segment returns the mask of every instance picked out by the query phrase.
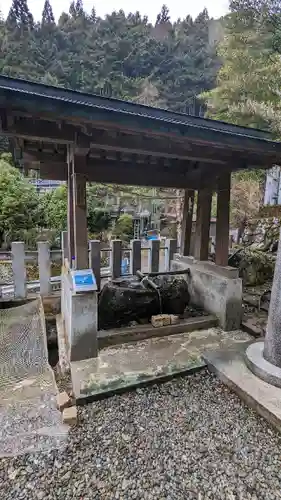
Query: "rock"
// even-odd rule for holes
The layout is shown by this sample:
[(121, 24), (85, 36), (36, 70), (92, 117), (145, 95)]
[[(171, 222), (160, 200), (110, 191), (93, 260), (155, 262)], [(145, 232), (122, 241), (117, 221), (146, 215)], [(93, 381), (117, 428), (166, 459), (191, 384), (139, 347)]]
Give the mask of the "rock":
[(137, 278), (133, 278), (115, 280), (106, 284), (103, 288), (99, 298), (99, 329), (106, 329), (128, 325), (132, 322), (144, 318), (148, 319), (153, 315), (158, 314), (160, 310), (158, 293), (153, 290), (150, 290), (143, 287)]
[(180, 319), (177, 315), (170, 315), (171, 325), (174, 325), (179, 323)]
[(75, 406), (71, 406), (73, 407), (65, 408), (63, 411), (62, 415), (63, 419), (63, 423), (68, 425), (73, 426), (77, 424), (77, 407)]
[(62, 411), (66, 408), (71, 406), (71, 400), (66, 391), (62, 391), (64, 392), (60, 392), (57, 396), (57, 406), (60, 411)]
[(151, 323), (154, 328), (162, 327), (163, 326), (163, 322), (162, 315), (153, 315), (151, 318)]
[[(182, 315), (189, 302), (190, 298), (187, 281), (180, 277), (160, 276), (162, 277), (151, 278), (154, 283), (158, 285), (159, 289), (159, 293), (153, 289), (145, 288), (136, 277), (116, 279), (104, 286), (99, 298), (99, 329), (106, 329), (128, 325), (134, 322), (141, 323), (145, 320), (148, 321), (152, 316), (156, 316), (160, 313), (165, 314)], [(160, 293), (161, 301), (158, 298)]]
[(152, 326), (156, 328), (158, 327), (167, 326), (171, 324), (171, 316), (167, 314), (162, 314), (160, 315), (152, 316), (151, 318), (151, 322)]
[(243, 284), (248, 286), (261, 285), (265, 283), (269, 280), (273, 279), (276, 257), (271, 254), (257, 249), (247, 248), (243, 248), (238, 252), (234, 252), (233, 256), (229, 256), (229, 265), (239, 268), (239, 276), (243, 279)]

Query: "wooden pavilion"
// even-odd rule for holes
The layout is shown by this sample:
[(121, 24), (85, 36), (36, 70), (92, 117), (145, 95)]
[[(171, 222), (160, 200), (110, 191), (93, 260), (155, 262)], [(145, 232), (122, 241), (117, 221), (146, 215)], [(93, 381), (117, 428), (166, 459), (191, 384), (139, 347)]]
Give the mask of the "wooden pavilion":
[(216, 265), (227, 265), (228, 252), (230, 183), (231, 172), (245, 169), (268, 168), (281, 163), (281, 143), (272, 141), (266, 132), (136, 104), (17, 79), (0, 76), (0, 98), (1, 134), (13, 139), (16, 157), (25, 169), (39, 169), (41, 179), (68, 180), (68, 236), (69, 256), (75, 257), (77, 269), (88, 268), (87, 220), (86, 215), (86, 182), (99, 182), (146, 186), (181, 188), (185, 189), (182, 254), (189, 255), (194, 193), (198, 191), (197, 205), (195, 257), (200, 260), (206, 260), (208, 256), (209, 233), (212, 193), (217, 190)]

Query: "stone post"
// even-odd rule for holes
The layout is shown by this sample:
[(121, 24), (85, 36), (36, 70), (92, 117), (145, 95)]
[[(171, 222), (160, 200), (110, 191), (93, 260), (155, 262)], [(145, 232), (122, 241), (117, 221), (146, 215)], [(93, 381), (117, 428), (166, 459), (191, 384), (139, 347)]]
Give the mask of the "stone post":
[(281, 368), (281, 230), (280, 234), (278, 250), (275, 267), (269, 311), (267, 328), (264, 346), (264, 358), (269, 362)]
[(62, 265), (64, 265), (65, 258), (66, 260), (67, 258), (69, 262), (68, 247), (68, 235), (67, 231), (62, 231), (61, 236), (61, 242), (62, 260)]
[(26, 279), (25, 256), (25, 250), (23, 242), (13, 242), (11, 250), (12, 250), (12, 266), (14, 286), (14, 292), (15, 298), (19, 298), (21, 299), (26, 297), (27, 290), (26, 287)]
[(148, 273), (154, 272), (158, 272), (159, 270), (159, 262), (160, 244), (160, 240), (150, 240), (149, 243), (150, 252), (149, 261), (149, 268)]
[(98, 240), (92, 240), (89, 242), (90, 254), (90, 266), (92, 269), (95, 276), (98, 289), (99, 290), (100, 290), (101, 284), (101, 258), (100, 241)]
[(38, 242), (38, 264), (39, 270), (40, 292), (41, 296), (47, 296), (51, 294), (51, 284), (50, 280), (51, 276), (51, 268), (50, 251), (49, 242)]
[(122, 250), (122, 241), (120, 240), (112, 240), (111, 243), (111, 256), (110, 260), (111, 264), (111, 269), (112, 279), (120, 278), (121, 274)]
[(130, 270), (130, 274), (135, 275), (136, 271), (140, 271), (141, 269), (141, 240), (132, 240), (130, 243), (131, 251)]
[(252, 343), (247, 349), (245, 359), (247, 365), (252, 372), (267, 383), (281, 388), (281, 292), (281, 232), (280, 230), (279, 244), (275, 267), (274, 277), (273, 281), (268, 319), (265, 341), (260, 341)]
[(170, 271), (170, 266), (172, 259), (173, 261), (174, 256), (177, 252), (177, 240), (175, 239), (168, 239), (166, 240), (165, 249), (165, 271)]

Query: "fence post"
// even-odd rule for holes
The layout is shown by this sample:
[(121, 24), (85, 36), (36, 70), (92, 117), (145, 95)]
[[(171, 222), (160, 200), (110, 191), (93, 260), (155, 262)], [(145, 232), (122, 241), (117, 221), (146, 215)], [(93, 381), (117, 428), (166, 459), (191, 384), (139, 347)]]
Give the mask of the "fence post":
[(14, 285), (14, 294), (15, 298), (26, 298), (26, 291), (27, 293), (26, 284), (26, 279), (25, 256), (25, 250), (23, 242), (12, 242), (12, 266)]
[(141, 271), (141, 240), (135, 239), (130, 242), (131, 251), (130, 268), (130, 274), (135, 275), (137, 270)]
[(160, 244), (160, 240), (150, 240), (149, 243), (150, 252), (148, 270), (149, 273), (154, 272), (158, 272), (159, 270), (159, 260)]
[(64, 262), (66, 258), (67, 259), (69, 260), (68, 249), (68, 235), (67, 231), (62, 231), (61, 236), (61, 241), (62, 259), (62, 266), (64, 266)]
[(47, 296), (51, 294), (51, 285), (50, 281), (51, 275), (51, 268), (50, 251), (49, 242), (38, 242), (38, 264), (39, 270), (40, 292), (41, 296)]
[(170, 267), (171, 261), (172, 260), (175, 253), (177, 253), (177, 240), (175, 239), (166, 239), (165, 248), (165, 271), (170, 271)]
[(100, 241), (98, 240), (90, 240), (89, 245), (89, 249), (90, 251), (89, 256), (90, 268), (92, 269), (95, 276), (98, 290), (100, 290), (101, 286), (101, 256)]
[(112, 279), (119, 278), (121, 275), (121, 271), (122, 251), (122, 241), (120, 240), (112, 240), (111, 243), (111, 256), (110, 260), (111, 264), (111, 269)]

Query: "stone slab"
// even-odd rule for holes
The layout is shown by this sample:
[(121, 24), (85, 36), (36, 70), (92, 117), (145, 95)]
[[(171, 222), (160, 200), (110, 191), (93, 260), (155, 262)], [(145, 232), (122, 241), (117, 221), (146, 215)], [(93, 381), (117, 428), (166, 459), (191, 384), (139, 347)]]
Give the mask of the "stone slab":
[(110, 346), (130, 342), (135, 342), (153, 337), (163, 337), (171, 335), (189, 332), (194, 330), (207, 329), (214, 327), (218, 325), (218, 321), (216, 317), (212, 315), (190, 318), (183, 320), (179, 320), (170, 325), (155, 327), (149, 324), (130, 327), (98, 331), (98, 343), (99, 349)]
[(222, 382), (226, 384), (229, 388), (233, 390), (251, 407), (259, 414), (263, 417), (276, 428), (281, 432), (281, 389), (267, 383), (259, 378), (250, 371), (245, 362), (245, 352), (249, 344), (245, 343), (246, 344), (234, 345), (227, 349), (206, 350), (203, 357), (209, 369), (217, 375)]
[(71, 363), (71, 372), (74, 395), (78, 404), (82, 404), (89, 400), (120, 390), (127, 389), (151, 382), (166, 379), (170, 377), (200, 369), (206, 365), (201, 356), (203, 352), (221, 347), (228, 347), (240, 342), (249, 342), (251, 338), (246, 332), (238, 331), (227, 333), (218, 328), (211, 328), (203, 330), (196, 330), (189, 333), (184, 333), (161, 338), (153, 338), (136, 343), (129, 343), (117, 346), (104, 348), (99, 353), (99, 357)]

